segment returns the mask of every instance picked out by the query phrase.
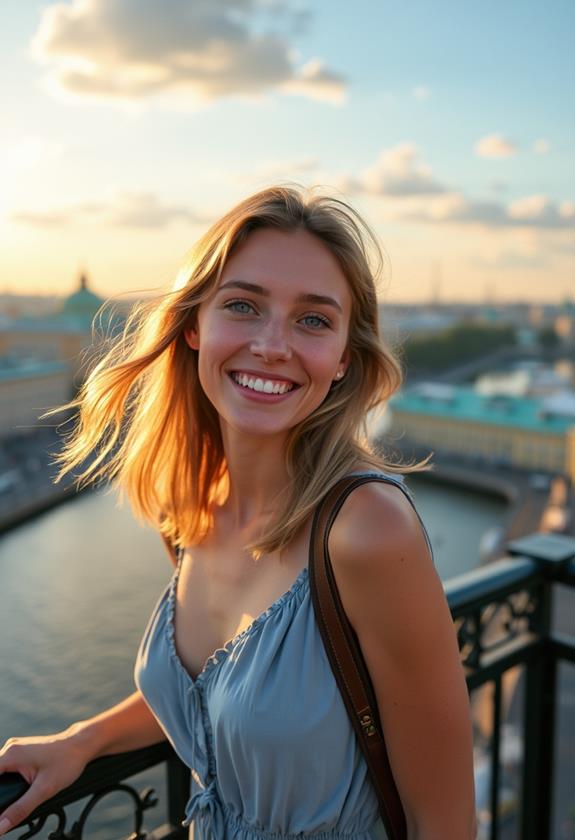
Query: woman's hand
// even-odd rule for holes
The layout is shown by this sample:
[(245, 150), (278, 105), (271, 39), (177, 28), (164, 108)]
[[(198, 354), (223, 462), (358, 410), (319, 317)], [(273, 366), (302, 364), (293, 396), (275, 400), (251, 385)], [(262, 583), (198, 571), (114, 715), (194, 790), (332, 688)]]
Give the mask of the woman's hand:
[(7, 772), (19, 773), (31, 786), (19, 799), (0, 814), (0, 836), (23, 821), (42, 803), (73, 783), (80, 775), (92, 757), (85, 743), (73, 726), (62, 732), (45, 736), (11, 738), (0, 748), (0, 774)]

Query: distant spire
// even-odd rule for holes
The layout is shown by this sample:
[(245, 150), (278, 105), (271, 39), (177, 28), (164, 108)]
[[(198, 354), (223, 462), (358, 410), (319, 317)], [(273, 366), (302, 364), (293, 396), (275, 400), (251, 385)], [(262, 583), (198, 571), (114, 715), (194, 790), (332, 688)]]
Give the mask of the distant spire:
[(431, 289), (431, 297), (430, 301), (432, 306), (436, 306), (440, 303), (442, 276), (441, 263), (439, 260), (435, 260), (432, 264), (430, 273)]
[(88, 282), (86, 273), (83, 269), (80, 273), (80, 289), (83, 290), (87, 289), (87, 284)]

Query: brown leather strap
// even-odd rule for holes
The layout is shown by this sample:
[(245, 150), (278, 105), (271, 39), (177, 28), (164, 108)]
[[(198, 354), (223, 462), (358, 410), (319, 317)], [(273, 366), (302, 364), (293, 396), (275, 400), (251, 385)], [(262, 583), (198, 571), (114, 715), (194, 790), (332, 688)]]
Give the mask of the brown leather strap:
[(390, 766), (373, 686), (357, 637), (345, 613), (337, 588), (328, 549), (328, 536), (333, 523), (346, 498), (357, 486), (370, 481), (380, 481), (397, 485), (398, 483), (378, 474), (369, 474), (346, 476), (336, 484), (318, 507), (314, 517), (310, 542), (309, 569), (310, 589), (315, 615), (329, 661), (365, 758), (378, 801), (380, 813), (390, 840), (407, 840), (406, 819)]

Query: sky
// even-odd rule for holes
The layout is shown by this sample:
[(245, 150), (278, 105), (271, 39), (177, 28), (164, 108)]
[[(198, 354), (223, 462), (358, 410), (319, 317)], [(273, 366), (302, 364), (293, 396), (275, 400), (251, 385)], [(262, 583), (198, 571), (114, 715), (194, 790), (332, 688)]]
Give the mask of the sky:
[(385, 253), (385, 272), (380, 289), (381, 298), (390, 302), (530, 300), (556, 302), (575, 297), (575, 5), (571, 0), (486, 2), (350, 0), (73, 0), (60, 2), (17, 1), (0, 8), (0, 47), (3, 58), (0, 92), (0, 291), (21, 294), (68, 294), (76, 288), (80, 271), (86, 271), (92, 289), (103, 297), (142, 294), (169, 288), (189, 248), (214, 220), (248, 194), (274, 183), (295, 183), (320, 189), (350, 202), (376, 231)]

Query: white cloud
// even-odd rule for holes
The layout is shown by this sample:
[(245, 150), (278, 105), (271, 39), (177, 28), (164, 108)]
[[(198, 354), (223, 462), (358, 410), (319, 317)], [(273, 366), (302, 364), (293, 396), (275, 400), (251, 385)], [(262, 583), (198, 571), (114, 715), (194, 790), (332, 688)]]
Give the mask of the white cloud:
[(529, 220), (541, 218), (547, 211), (550, 206), (550, 201), (545, 195), (535, 195), (522, 198), (512, 202), (508, 208), (508, 213), (511, 219), (525, 220)]
[(291, 94), (307, 96), (311, 98), (336, 104), (342, 104), (345, 100), (346, 90), (344, 77), (330, 70), (319, 59), (312, 59), (303, 66), (298, 75), (285, 81), (281, 86), (284, 91)]
[(517, 145), (511, 141), (498, 134), (492, 134), (479, 139), (474, 147), (475, 154), (480, 157), (497, 158), (503, 158), (515, 155), (517, 150)]
[[(403, 213), (401, 218), (415, 221), (471, 225), (480, 225), (487, 228), (531, 228), (545, 230), (566, 230), (575, 228), (575, 211), (570, 215), (570, 202), (554, 203), (550, 198), (540, 195), (526, 197), (514, 201), (507, 205), (501, 202), (470, 199), (460, 193), (450, 193), (445, 195), (430, 199), (425, 207)], [(565, 204), (569, 206), (565, 214)]]
[(56, 227), (65, 225), (74, 220), (74, 213), (70, 210), (61, 210), (51, 209), (53, 210), (25, 211), (18, 211), (11, 214), (10, 219), (14, 222), (37, 227)]
[(416, 147), (409, 143), (403, 143), (389, 149), (382, 151), (374, 165), (361, 171), (358, 177), (348, 177), (343, 184), (349, 191), (397, 197), (403, 197), (429, 195), (442, 193), (446, 191), (446, 187), (433, 178), (430, 167), (420, 161)]
[(533, 149), (534, 153), (541, 155), (548, 153), (550, 149), (550, 143), (546, 139), (540, 138), (535, 141), (533, 145)]
[(116, 204), (109, 209), (107, 221), (111, 224), (139, 228), (149, 228), (156, 229), (167, 225), (175, 221), (202, 222), (207, 220), (192, 211), (186, 206), (162, 203), (153, 193), (126, 193), (121, 196)]
[(188, 206), (165, 203), (152, 193), (122, 193), (111, 201), (99, 201), (85, 202), (58, 208), (14, 212), (11, 217), (14, 222), (40, 227), (57, 227), (84, 221), (100, 222), (108, 226), (119, 226), (133, 228), (157, 230), (177, 221), (202, 224), (212, 220), (193, 212)]
[(420, 101), (427, 100), (430, 95), (429, 89), (425, 86), (421, 85), (414, 88), (412, 92), (414, 98)]
[(190, 106), (221, 97), (235, 95), (255, 97), (276, 90), (339, 103), (345, 94), (345, 78), (315, 59), (297, 68), (289, 40), (292, 32), (306, 26), (307, 16), (302, 10), (293, 10), (287, 0), (178, 0), (171, 0), (167, 10), (165, 0), (72, 0), (71, 4), (55, 3), (44, 9), (39, 28), (32, 42), (32, 53), (37, 59), (50, 67), (51, 81), (59, 91), (85, 98), (96, 97), (112, 100), (141, 100), (154, 95), (176, 92), (186, 97)]

